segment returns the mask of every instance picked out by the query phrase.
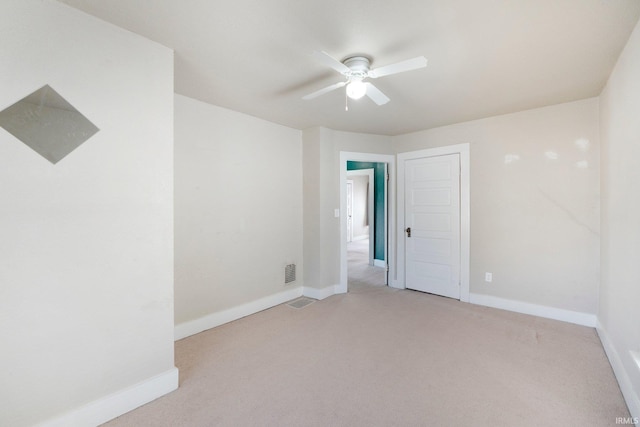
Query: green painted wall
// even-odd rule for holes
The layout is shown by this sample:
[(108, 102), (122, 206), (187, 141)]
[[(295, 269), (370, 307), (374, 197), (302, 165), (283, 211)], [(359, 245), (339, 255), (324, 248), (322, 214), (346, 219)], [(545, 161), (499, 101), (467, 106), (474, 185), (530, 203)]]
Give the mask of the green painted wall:
[(377, 162), (367, 162), (347, 161), (347, 170), (374, 169), (374, 186), (375, 190), (374, 195), (374, 258), (380, 260), (384, 260), (384, 249), (385, 238), (384, 234), (385, 214), (384, 206), (385, 190), (385, 164)]

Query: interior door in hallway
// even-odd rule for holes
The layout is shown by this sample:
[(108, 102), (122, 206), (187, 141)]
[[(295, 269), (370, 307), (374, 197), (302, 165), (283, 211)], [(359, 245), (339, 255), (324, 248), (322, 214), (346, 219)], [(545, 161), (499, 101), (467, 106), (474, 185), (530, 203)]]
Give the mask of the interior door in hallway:
[(353, 238), (353, 211), (354, 195), (353, 191), (354, 187), (354, 183), (353, 180), (347, 180), (346, 186), (347, 200), (347, 242), (352, 242)]
[(458, 299), (460, 298), (460, 163), (459, 154), (447, 155), (405, 160), (405, 274), (407, 288)]

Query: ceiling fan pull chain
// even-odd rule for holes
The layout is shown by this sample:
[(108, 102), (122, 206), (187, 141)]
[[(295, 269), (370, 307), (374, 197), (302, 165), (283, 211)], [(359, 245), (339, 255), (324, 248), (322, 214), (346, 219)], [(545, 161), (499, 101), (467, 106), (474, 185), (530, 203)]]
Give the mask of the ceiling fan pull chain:
[(347, 94), (345, 90), (345, 111), (348, 111), (348, 99), (349, 99)]

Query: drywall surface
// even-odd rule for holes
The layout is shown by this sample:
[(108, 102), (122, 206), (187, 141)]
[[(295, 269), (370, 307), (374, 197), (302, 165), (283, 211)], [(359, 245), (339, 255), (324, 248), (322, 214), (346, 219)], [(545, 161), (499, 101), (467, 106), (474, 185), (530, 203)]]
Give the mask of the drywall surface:
[[(582, 313), (595, 314), (597, 309), (599, 274), (599, 162), (598, 99), (580, 101), (443, 127), (392, 138), (396, 153), (462, 143), (470, 143), (471, 203), (471, 231), (470, 292)], [(484, 282), (485, 271), (493, 273), (493, 283)]]
[[(196, 319), (285, 291), (303, 284), (302, 229), (302, 132), (176, 94), (175, 102), (175, 319), (177, 324)], [(289, 264), (296, 264), (296, 281), (285, 285), (285, 267)]]
[(600, 292), (599, 322), (613, 349), (614, 356), (608, 350), (612, 362), (632, 414), (640, 418), (640, 265), (637, 258), (640, 251), (640, 170), (638, 166), (640, 157), (640, 46), (640, 23), (632, 34), (616, 65), (600, 98), (600, 107), (602, 154), (602, 243), (601, 247), (602, 277)]
[(347, 179), (353, 183), (352, 227), (353, 227), (352, 236), (353, 240), (358, 240), (369, 239), (368, 204), (368, 194), (369, 180), (367, 175), (350, 175)]
[(53, 1), (5, 0), (0, 5), (0, 110), (48, 83), (101, 130), (55, 165), (0, 128), (0, 338), (2, 342), (0, 384), (0, 426), (25, 426), (47, 421), (174, 369), (173, 360), (173, 147), (173, 53), (168, 49)]
[(322, 289), (340, 284), (340, 218), (335, 215), (336, 209), (340, 209), (340, 152), (350, 152), (380, 154), (391, 154), (391, 138), (387, 136), (365, 134), (337, 131), (321, 127), (303, 130), (304, 216), (304, 247), (305, 287)]
[(325, 230), (340, 226), (338, 219), (334, 218), (333, 211), (337, 206), (327, 195), (338, 180), (327, 172), (327, 164), (331, 164), (332, 152), (324, 142), (332, 131), (324, 128), (314, 128), (303, 131), (303, 206), (304, 228), (303, 236), (304, 272), (304, 286), (320, 289), (338, 284), (335, 272), (330, 270), (334, 267), (333, 252), (325, 250), (328, 236)]

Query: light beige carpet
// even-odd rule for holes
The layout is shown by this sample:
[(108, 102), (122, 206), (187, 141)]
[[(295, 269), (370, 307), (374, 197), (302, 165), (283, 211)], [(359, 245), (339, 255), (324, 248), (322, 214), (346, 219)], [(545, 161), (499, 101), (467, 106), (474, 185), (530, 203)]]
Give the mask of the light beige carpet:
[(348, 278), (348, 283), (349, 291), (354, 292), (362, 291), (374, 287), (385, 286), (385, 270), (380, 267), (375, 267), (368, 264), (369, 260), (369, 239), (351, 242), (347, 244)]
[(285, 304), (176, 342), (176, 365), (180, 371), (180, 389), (111, 422), (109, 426), (470, 426), (614, 426), (616, 417), (628, 417), (629, 413), (595, 331), (590, 328), (472, 305), (423, 293), (364, 285), (347, 295), (337, 295), (296, 310)]

